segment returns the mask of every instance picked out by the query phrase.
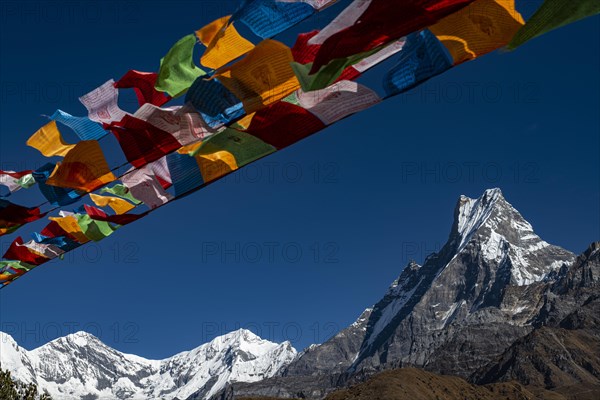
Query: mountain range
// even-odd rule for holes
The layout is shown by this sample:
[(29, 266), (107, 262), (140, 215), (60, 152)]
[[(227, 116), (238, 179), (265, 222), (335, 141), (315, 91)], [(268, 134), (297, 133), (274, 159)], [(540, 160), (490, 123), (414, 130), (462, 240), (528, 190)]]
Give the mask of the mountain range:
[(527, 393), (545, 398), (549, 390), (559, 398), (595, 398), (600, 390), (600, 243), (594, 243), (580, 256), (543, 241), (524, 218), (504, 197), (499, 189), (490, 189), (477, 199), (461, 196), (455, 208), (449, 239), (440, 251), (427, 257), (422, 264), (410, 262), (377, 303), (363, 311), (355, 322), (324, 343), (312, 346), (299, 353), (287, 342), (280, 344), (265, 341), (248, 331), (240, 330), (218, 338), (193, 350), (162, 360), (150, 360), (116, 351), (89, 334), (81, 332), (58, 339), (31, 351), (22, 350), (8, 335), (3, 334), (0, 354), (2, 368), (9, 369), (15, 378), (23, 382), (34, 382), (56, 398), (143, 398), (227, 400), (242, 397), (266, 397), (320, 399), (329, 395), (336, 399), (353, 398), (351, 391), (341, 395), (336, 389), (383, 379), (394, 374), (415, 374), (414, 369), (433, 376), (452, 375), (468, 384), (522, 385), (513, 398), (529, 398)]
[(193, 395), (207, 398), (224, 388), (228, 382), (254, 382), (273, 376), (296, 357), (297, 353), (289, 342), (278, 344), (263, 340), (248, 330), (239, 330), (217, 338), (191, 351), (180, 353), (163, 360), (151, 360), (114, 350), (89, 333), (79, 332), (59, 338), (31, 351), (24, 350), (9, 335), (2, 333), (0, 339), (0, 352), (2, 368), (9, 370), (17, 381), (25, 383), (35, 382), (41, 392), (46, 391), (55, 399), (185, 399)]

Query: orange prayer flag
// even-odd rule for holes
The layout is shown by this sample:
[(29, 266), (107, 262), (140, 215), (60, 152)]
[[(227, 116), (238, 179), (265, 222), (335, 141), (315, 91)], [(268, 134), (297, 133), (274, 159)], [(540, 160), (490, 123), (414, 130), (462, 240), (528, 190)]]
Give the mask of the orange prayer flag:
[(108, 206), (118, 215), (124, 214), (136, 207), (124, 199), (116, 197), (108, 196), (102, 196), (90, 193), (90, 198), (96, 205), (100, 207), (104, 207)]
[(59, 156), (64, 157), (76, 145), (65, 143), (57, 126), (56, 121), (53, 120), (35, 132), (27, 141), (26, 144), (40, 151), (45, 157)]
[(63, 162), (59, 164), (47, 181), (48, 185), (75, 189), (90, 192), (104, 185), (117, 179), (112, 173), (97, 141), (81, 141), (68, 153)]
[(196, 35), (199, 41), (207, 47), (201, 58), (201, 64), (212, 69), (217, 69), (236, 59), (252, 50), (254, 46), (252, 43), (242, 37), (235, 28), (233, 23), (229, 24), (230, 16), (226, 16), (216, 20), (197, 31)]
[(267, 39), (258, 44), (245, 58), (217, 72), (216, 77), (243, 102), (244, 108), (247, 114), (254, 112), (287, 96), (300, 88), (300, 84), (294, 73), (290, 63), (294, 61), (291, 49), (278, 41)]
[(448, 16), (428, 29), (443, 43), (450, 53), (456, 65), (475, 58), (507, 45), (524, 23), (522, 16), (515, 10), (515, 0), (478, 0), (461, 10)]

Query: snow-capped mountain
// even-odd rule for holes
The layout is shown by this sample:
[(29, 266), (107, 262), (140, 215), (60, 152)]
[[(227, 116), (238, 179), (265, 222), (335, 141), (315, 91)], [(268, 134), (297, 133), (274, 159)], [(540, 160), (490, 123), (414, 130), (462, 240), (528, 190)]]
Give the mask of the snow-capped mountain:
[[(549, 282), (557, 277), (558, 272), (574, 264), (575, 254), (544, 241), (534, 233), (532, 226), (503, 196), (499, 189), (489, 189), (476, 199), (460, 196), (454, 212), (454, 222), (447, 242), (440, 251), (427, 257), (421, 265), (411, 261), (391, 285), (381, 300), (363, 312), (356, 322), (323, 344), (309, 348), (284, 370), (283, 377), (253, 384), (234, 385), (228, 392), (239, 396), (266, 395), (318, 398), (334, 388), (382, 369), (406, 366), (422, 367), (437, 372), (462, 376), (466, 378), (498, 357), (518, 339), (530, 333), (544, 303), (543, 296)], [(329, 387), (312, 387), (306, 377), (311, 377), (314, 382), (332, 381)], [(270, 390), (276, 381), (277, 393)]]
[[(148, 360), (111, 349), (89, 334), (80, 333), (61, 338), (29, 352), (22, 349), (7, 335), (2, 335), (1, 364), (22, 382), (34, 382), (57, 398), (80, 398), (87, 394), (98, 398), (192, 400), (196, 399), (227, 400), (245, 396), (320, 399), (336, 388), (366, 379), (379, 370), (408, 366), (421, 367), (437, 373), (457, 375), (475, 382), (487, 383), (493, 377), (509, 378), (531, 376), (544, 382), (548, 374), (533, 371), (539, 363), (532, 361), (532, 366), (513, 365), (514, 354), (528, 354), (528, 343), (541, 343), (553, 347), (555, 342), (542, 341), (547, 337), (555, 340), (555, 331), (549, 331), (539, 339), (535, 334), (541, 326), (558, 325), (563, 317), (585, 306), (590, 310), (572, 318), (592, 326), (592, 335), (597, 329), (593, 318), (596, 308), (590, 306), (589, 294), (598, 299), (600, 252), (598, 243), (576, 261), (574, 254), (543, 241), (518, 211), (505, 200), (500, 190), (490, 189), (477, 199), (460, 196), (454, 212), (454, 222), (447, 242), (440, 251), (427, 257), (422, 264), (409, 263), (376, 304), (366, 309), (355, 322), (323, 344), (313, 345), (298, 355), (288, 342), (277, 344), (262, 340), (248, 331), (237, 331), (192, 350), (164, 360)], [(566, 372), (565, 381), (583, 376), (591, 382), (595, 372), (585, 375), (582, 371), (578, 376)], [(562, 366), (562, 359), (570, 357), (566, 349), (564, 354), (551, 362)], [(500, 359), (506, 367), (498, 369), (494, 364)], [(574, 322), (564, 326), (579, 326)]]
[[(363, 326), (362, 332), (354, 328), (354, 334), (359, 336), (360, 348), (353, 354), (345, 354), (342, 363), (338, 363), (338, 371), (356, 371), (365, 367), (377, 367), (390, 362), (424, 366), (436, 358), (450, 340), (460, 340), (457, 332), (467, 327), (482, 326), (501, 326), (505, 332), (506, 341), (528, 332), (528, 321), (537, 310), (536, 296), (525, 295), (533, 283), (542, 281), (551, 271), (557, 271), (563, 264), (570, 265), (576, 257), (562, 248), (548, 244), (535, 234), (532, 227), (511, 204), (506, 201), (499, 189), (489, 189), (478, 200), (461, 196), (455, 209), (454, 221), (448, 241), (440, 252), (429, 255), (422, 266), (412, 262), (405, 267), (398, 279), (394, 281), (383, 298), (368, 311), (368, 320), (364, 322), (364, 314), (354, 325)], [(288, 367), (285, 374), (297, 374), (310, 364), (316, 373), (325, 372), (319, 366), (326, 348), (348, 341), (347, 335), (338, 335), (329, 343), (312, 350)], [(481, 358), (466, 364), (464, 373), (485, 361)], [(500, 343), (485, 350), (490, 357), (494, 350), (500, 352), (504, 345)]]
[(254, 382), (277, 375), (279, 371), (296, 357), (297, 353), (289, 342), (278, 344), (264, 340), (247, 330), (239, 330), (217, 338), (193, 350), (181, 353), (163, 360), (151, 360), (114, 350), (89, 333), (79, 332), (57, 339), (31, 351), (23, 350), (8, 334), (0, 333), (0, 360), (3, 368), (9, 370), (15, 379), (24, 383), (35, 382), (42, 391), (47, 391), (56, 399), (102, 398), (111, 399), (186, 399), (192, 395), (197, 399), (208, 398), (231, 382)]

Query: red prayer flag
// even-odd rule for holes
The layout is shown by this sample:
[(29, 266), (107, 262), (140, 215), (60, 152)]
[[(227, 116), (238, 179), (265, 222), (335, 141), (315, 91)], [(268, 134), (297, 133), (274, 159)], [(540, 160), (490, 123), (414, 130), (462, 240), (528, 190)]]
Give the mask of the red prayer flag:
[(161, 106), (171, 100), (171, 97), (165, 93), (155, 90), (155, 84), (158, 78), (158, 74), (156, 73), (142, 72), (134, 70), (129, 70), (120, 80), (114, 83), (116, 88), (133, 88), (136, 94), (140, 106), (146, 103), (149, 103), (157, 106)]
[(303, 108), (287, 102), (278, 102), (256, 112), (246, 132), (279, 149), (286, 147), (316, 132), (325, 128), (325, 124), (318, 118)]
[(85, 210), (92, 220), (104, 221), (114, 223), (120, 225), (125, 225), (135, 221), (147, 215), (150, 212), (148, 211), (141, 214), (132, 214), (110, 215), (106, 214), (103, 210), (89, 205), (84, 205)]
[(110, 130), (116, 137), (128, 161), (138, 169), (149, 163), (155, 161), (168, 154), (182, 147), (173, 135), (154, 126), (145, 121), (127, 115), (120, 121), (109, 124), (105, 124), (105, 128)]
[(18, 227), (23, 224), (35, 221), (43, 217), (46, 213), (41, 213), (39, 207), (30, 208), (14, 204), (5, 200), (0, 200), (0, 236), (11, 232)]

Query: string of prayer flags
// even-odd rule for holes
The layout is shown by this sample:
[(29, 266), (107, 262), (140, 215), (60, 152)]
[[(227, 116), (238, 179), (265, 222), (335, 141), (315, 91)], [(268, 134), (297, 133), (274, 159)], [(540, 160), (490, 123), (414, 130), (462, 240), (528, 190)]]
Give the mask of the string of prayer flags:
[[(58, 212), (41, 231), (32, 233), (32, 240), (14, 239), (0, 263), (0, 287), (4, 287), (33, 268), (89, 242), (102, 240), (122, 226), (142, 218), (168, 202), (181, 198), (246, 165), (309, 136), (342, 119), (383, 101), (373, 90), (354, 81), (364, 72), (394, 56), (398, 62), (385, 74), (383, 84), (387, 98), (407, 91), (456, 65), (473, 59), (507, 45), (513, 48), (540, 34), (600, 12), (599, 0), (547, 0), (526, 24), (515, 8), (515, 0), (354, 0), (321, 29), (299, 35), (291, 49), (272, 37), (337, 1), (332, 0), (245, 0), (233, 15), (220, 18), (177, 41), (160, 61), (158, 73), (130, 70), (116, 82), (110, 80), (80, 98), (89, 113), (84, 117), (75, 117), (59, 109), (26, 143), (48, 157), (65, 157), (59, 164), (48, 163), (34, 171), (0, 171), (1, 197), (37, 183), (41, 193), (56, 208), (42, 213), (43, 205), (27, 207), (0, 199), (0, 236), (12, 233), (24, 225), (37, 220), (58, 208)], [(111, 187), (105, 185), (116, 180), (97, 142), (111, 131), (132, 167)], [(134, 89), (140, 108), (132, 115), (118, 107), (119, 89)], [(56, 123), (61, 123), (74, 131), (81, 140), (78, 144), (66, 144)], [(242, 23), (262, 39), (256, 46), (238, 33)], [(194, 63), (194, 49), (198, 41), (206, 47), (199, 62), (210, 70), (208, 74)], [(78, 202), (87, 193), (93, 205), (83, 203), (71, 212), (60, 208)], [(162, 108), (170, 99), (184, 95), (186, 104)], [(131, 212), (139, 206), (145, 206), (138, 215)]]

